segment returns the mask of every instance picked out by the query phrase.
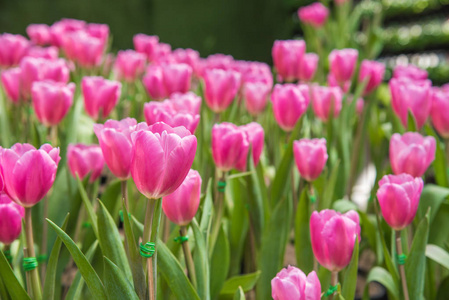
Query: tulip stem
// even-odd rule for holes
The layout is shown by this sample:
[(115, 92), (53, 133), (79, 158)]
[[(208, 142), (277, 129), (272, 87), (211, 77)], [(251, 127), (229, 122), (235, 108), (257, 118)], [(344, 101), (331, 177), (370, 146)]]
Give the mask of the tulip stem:
[[(405, 272), (405, 268), (403, 264), (399, 264), (399, 268), (401, 279), (404, 297), (405, 300), (409, 300), (409, 296), (408, 291), (406, 277)], [(403, 253), (401, 237), (401, 235), (400, 231), (396, 231), (396, 242), (397, 252), (398, 256), (401, 256)]]
[(122, 198), (124, 202), (126, 210), (129, 214), (128, 196), (127, 180), (123, 180), (122, 182), (121, 180), (121, 188)]
[[(224, 196), (225, 190), (224, 192), (225, 187), (220, 187), (218, 186), (217, 192), (218, 190), (216, 202), (217, 208), (214, 216), (215, 218), (212, 228), (212, 231), (210, 241), (210, 247), (209, 249), (210, 253), (210, 257), (213, 252), (214, 248), (219, 232), (221, 226), (220, 226), (224, 211)], [(222, 175), (219, 180), (218, 183), (222, 182), (225, 183), (225, 174), (223, 171)]]
[(42, 242), (40, 250), (40, 255), (44, 258), (42, 262), (38, 264), (41, 266), (41, 273), (42, 283), (43, 285), (45, 281), (46, 267), (47, 248), (48, 232), (48, 222), (46, 222), (46, 220), (48, 216), (48, 198), (46, 195), (43, 200), (43, 219), (44, 221), (42, 227)]
[[(152, 231), (154, 214), (157, 202), (157, 199), (149, 199), (147, 205), (146, 211), (144, 228), (143, 237), (143, 243), (151, 242), (151, 235)], [(146, 258), (148, 276), (149, 300), (155, 300), (155, 295), (153, 267), (153, 257), (148, 257), (150, 258)]]
[[(336, 286), (338, 283), (338, 272), (336, 271), (332, 271), (331, 274), (331, 286)], [(332, 300), (334, 297), (334, 293), (333, 293), (329, 296), (329, 300)]]
[(58, 129), (56, 125), (52, 126), (51, 125), (50, 132), (50, 141), (53, 147), (56, 147), (58, 143)]
[(449, 139), (445, 139), (445, 147), (446, 161), (446, 165), (447, 163), (446, 168), (449, 163)]
[[(187, 240), (183, 242), (182, 241), (182, 246), (184, 254), (185, 260), (186, 260), (187, 274), (195, 289), (196, 289), (197, 285), (196, 275), (195, 270), (193, 259), (191, 254), (190, 249), (188, 242), (188, 240)], [(182, 237), (187, 236), (187, 231), (185, 226), (181, 226), (180, 231), (179, 230), (181, 238)]]
[[(30, 257), (36, 257), (34, 246), (34, 242), (32, 226), (32, 216), (31, 207), (25, 207), (25, 233), (27, 246), (27, 250)], [(33, 294), (35, 300), (41, 300), (42, 298), (41, 288), (39, 276), (37, 268), (29, 271), (31, 279), (32, 294)]]
[[(25, 272), (26, 283), (27, 287), (27, 291), (31, 298), (34, 298), (32, 286), (32, 281), (30, 276), (30, 272)], [(24, 256), (24, 257), (28, 257), (28, 251), (26, 247), (23, 248)]]

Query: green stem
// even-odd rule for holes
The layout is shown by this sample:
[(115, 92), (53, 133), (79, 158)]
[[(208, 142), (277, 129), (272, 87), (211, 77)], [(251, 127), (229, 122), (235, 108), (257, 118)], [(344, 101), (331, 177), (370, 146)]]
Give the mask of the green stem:
[[(409, 300), (409, 296), (408, 291), (406, 277), (405, 272), (405, 268), (403, 264), (399, 264), (399, 268), (402, 285), (404, 298), (405, 300)], [(403, 252), (402, 247), (401, 235), (400, 231), (396, 231), (396, 241), (397, 253), (398, 255), (402, 255)]]
[(122, 182), (121, 180), (121, 188), (122, 198), (125, 204), (125, 207), (128, 212), (129, 213), (130, 213), (129, 209), (128, 200), (128, 193), (127, 184), (127, 180), (123, 180)]
[[(189, 241), (184, 241), (182, 244), (184, 255), (186, 261), (187, 273), (189, 278), (193, 285), (196, 290), (197, 287), (197, 282), (194, 264), (193, 260), (188, 242)], [(180, 236), (185, 236), (187, 235), (187, 231), (185, 226), (181, 226), (180, 231)]]
[[(34, 242), (32, 226), (32, 214), (31, 207), (25, 207), (25, 232), (27, 245), (27, 249), (29, 257), (36, 257), (34, 246)], [(33, 297), (34, 295), (34, 300), (41, 300), (42, 298), (41, 286), (38, 271), (36, 267), (35, 269), (29, 271), (30, 275), (32, 291)]]
[[(152, 234), (153, 228), (153, 222), (156, 206), (159, 200), (155, 199), (149, 199), (147, 205), (145, 217), (145, 222), (144, 226), (143, 239), (142, 243), (146, 243), (151, 241), (151, 237), (155, 234)], [(155, 281), (153, 261), (153, 256), (146, 259), (148, 277), (149, 299), (151, 300), (155, 300)], [(153, 241), (156, 243), (156, 240)], [(154, 229), (157, 230), (157, 228)], [(157, 240), (157, 234), (156, 237)]]
[[(45, 196), (43, 200), (43, 219), (44, 221), (42, 227), (42, 238), (40, 252), (41, 255), (47, 255), (47, 250), (48, 230), (48, 222), (46, 222), (46, 220), (48, 216), (48, 200), (49, 202), (48, 196)], [(46, 268), (46, 260), (45, 260), (40, 263), (39, 263), (41, 271), (42, 284), (44, 284), (45, 280)]]
[[(338, 284), (338, 272), (336, 271), (332, 271), (331, 276), (331, 286), (334, 286)], [(329, 296), (329, 300), (333, 300), (335, 292), (334, 294), (333, 292), (333, 294)]]
[[(210, 257), (212, 253), (217, 239), (221, 223), (222, 218), (224, 213), (224, 191), (218, 191), (217, 194), (216, 205), (217, 205), (215, 217), (212, 229), (209, 252)], [(225, 181), (225, 173), (223, 172), (221, 178), (220, 176), (219, 182), (221, 181)]]

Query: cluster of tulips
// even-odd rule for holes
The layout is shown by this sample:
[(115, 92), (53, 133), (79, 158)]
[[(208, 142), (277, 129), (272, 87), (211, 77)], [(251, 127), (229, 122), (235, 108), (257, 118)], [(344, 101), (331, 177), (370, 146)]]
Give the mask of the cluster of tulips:
[[(411, 65), (396, 67), (386, 87), (384, 63), (362, 58), (359, 50), (347, 47), (307, 53), (310, 40), (276, 40), (272, 49), (275, 77), (266, 63), (235, 60), (231, 55), (216, 54), (203, 58), (193, 49), (173, 49), (156, 36), (134, 35), (134, 50), (119, 51), (115, 56), (109, 52), (109, 26), (64, 18), (52, 25), (32, 24), (27, 27), (28, 38), (6, 33), (0, 35), (1, 86), (0, 95), (0, 191), (0, 299), (79, 299), (87, 296), (93, 299), (267, 299), (355, 299), (360, 257), (365, 253), (375, 254), (362, 292), (364, 299), (370, 298), (370, 282), (382, 283), (390, 299), (416, 299), (441, 297), (448, 286), (447, 224), (449, 185), (447, 166), (449, 151), (449, 87), (433, 87), (425, 71)], [(320, 2), (301, 8), (297, 14), (307, 33), (320, 32), (330, 21), (330, 10)], [(354, 203), (355, 188), (372, 165), (376, 171), (368, 190), (364, 207)], [(338, 19), (349, 9), (350, 1), (334, 1)], [(388, 101), (379, 101), (380, 92), (388, 93)], [(284, 255), (291, 247), (295, 255)]]

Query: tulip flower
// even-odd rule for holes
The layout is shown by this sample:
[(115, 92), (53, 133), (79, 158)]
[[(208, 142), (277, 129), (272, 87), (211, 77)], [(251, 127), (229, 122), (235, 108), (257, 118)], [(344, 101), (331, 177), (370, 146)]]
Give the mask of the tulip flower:
[(6, 70), (1, 73), (1, 81), (5, 92), (8, 97), (12, 102), (16, 104), (19, 102), (20, 98), (20, 90), (21, 82), (20, 84), (21, 74), (21, 69), (19, 68), (11, 68)]
[(414, 132), (407, 132), (401, 136), (400, 134), (396, 133), (391, 137), (389, 149), (390, 161), (393, 172), (397, 175), (402, 173), (406, 173), (416, 177), (422, 176), (435, 158), (436, 142), (433, 136), (424, 137), (418, 133)]
[(85, 31), (91, 36), (100, 39), (105, 46), (107, 42), (109, 37), (109, 26), (106, 24), (88, 23), (85, 29)]
[(50, 127), (59, 124), (66, 115), (72, 105), (75, 88), (75, 84), (73, 83), (66, 84), (49, 80), (34, 82), (32, 86), (32, 101), (34, 110), (39, 121), (46, 126)]
[(192, 69), (194, 74), (199, 75), (198, 70), (198, 66), (200, 58), (199, 53), (198, 51), (191, 49), (182, 49), (180, 48), (175, 50), (171, 53), (171, 57), (173, 58), (175, 62), (189, 65)]
[(98, 139), (106, 164), (113, 174), (121, 180), (127, 180), (131, 175), (132, 144), (131, 137), (132, 132), (148, 127), (143, 123), (137, 124), (136, 120), (131, 118), (127, 118), (120, 121), (112, 120), (107, 120), (104, 124), (95, 124), (93, 129)]
[(310, 220), (310, 230), (312, 249), (316, 258), (321, 265), (332, 272), (338, 272), (344, 268), (350, 263), (353, 253), (355, 242), (360, 242), (360, 233), (359, 216), (356, 211), (351, 210), (344, 214), (332, 210), (326, 209), (319, 212), (315, 211), (312, 214)]
[(358, 51), (355, 49), (343, 49), (339, 50), (335, 49), (330, 53), (329, 58), (330, 72), (334, 75), (336, 80), (341, 84), (347, 81), (351, 80), (351, 79), (356, 67), (358, 56)]
[(271, 86), (265, 83), (261, 82), (248, 82), (243, 85), (243, 97), (245, 102), (245, 106), (249, 113), (254, 116), (259, 114), (263, 112), (266, 106), (268, 99), (268, 95), (271, 90)]
[(339, 87), (341, 88), (343, 93), (348, 93), (351, 86), (351, 81), (349, 80), (343, 83), (339, 83), (335, 78), (335, 76), (331, 73), (330, 72), (327, 76), (327, 82), (329, 87)]
[(245, 61), (235, 61), (233, 64), (235, 70), (241, 73), (242, 79), (243, 84), (252, 83), (258, 83), (256, 82), (264, 83), (271, 88), (273, 84), (273, 78), (272, 74), (271, 69), (267, 64), (259, 62)]
[(54, 148), (48, 144), (44, 144), (38, 150), (29, 144), (15, 144), (9, 149), (1, 149), (0, 156), (1, 173), (4, 183), (4, 190), (11, 200), (24, 207), (31, 207), (43, 199), (52, 186), (55, 180), (57, 167), (60, 159), (59, 152), (59, 148)]
[(390, 90), (392, 99), (391, 100), (392, 106), (395, 113), (400, 119), (403, 126), (407, 129), (408, 123), (408, 116), (409, 112), (413, 115), (418, 129), (422, 128), (426, 121), (430, 113), (431, 107), (431, 80), (412, 81), (406, 78), (392, 78), (389, 83)]
[(447, 139), (449, 138), (449, 91), (447, 90), (434, 88), (431, 93), (432, 101), (432, 105), (430, 114), (431, 116), (431, 120), (438, 133), (444, 138)]
[(297, 122), (306, 111), (309, 103), (308, 97), (304, 97), (303, 93), (302, 88), (297, 85), (293, 84), (276, 84), (272, 93), (271, 98), (273, 106), (273, 110), (276, 121), (283, 130), (288, 132), (292, 131), (295, 126)]
[(86, 112), (89, 116), (95, 120), (105, 118), (109, 115), (116, 105), (120, 97), (121, 91), (121, 84), (120, 82), (108, 80), (101, 77), (94, 76), (90, 77), (87, 76), (82, 79), (81, 86)]
[(20, 236), (22, 229), (22, 218), (24, 217), (25, 211), (23, 207), (13, 202), (6, 194), (2, 193), (0, 196), (0, 242), (6, 245), (10, 244)]
[(27, 26), (26, 31), (30, 39), (34, 44), (42, 46), (47, 45), (51, 43), (51, 38), (50, 27), (46, 24), (31, 24)]
[(100, 38), (95, 37), (90, 35), (86, 32), (82, 31), (77, 31), (72, 33), (67, 34), (62, 41), (62, 48), (66, 54), (67, 58), (77, 63), (81, 66), (86, 68), (90, 68), (98, 66), (101, 64), (104, 50), (106, 45), (106, 40), (104, 41)]
[[(259, 162), (261, 154), (263, 150), (264, 144), (264, 130), (260, 123), (252, 122), (246, 125), (240, 126), (240, 129), (244, 131), (247, 135), (247, 139), (251, 147), (254, 166), (256, 166)], [(246, 170), (247, 164), (247, 156), (242, 156), (241, 159), (236, 167), (237, 169), (242, 171)]]
[(382, 213), (383, 216), (388, 225), (397, 231), (404, 229), (407, 226), (412, 223), (417, 211), (421, 194), (423, 187), (423, 182), (422, 178), (415, 178), (408, 174), (402, 174), (398, 175), (385, 175), (379, 182), (379, 188), (377, 192), (377, 196)]
[(282, 269), (271, 282), (272, 292), (272, 298), (275, 300), (288, 300), (292, 299), (309, 300), (317, 300), (321, 299), (321, 285), (317, 275), (316, 275), (315, 271), (310, 272), (307, 276), (299, 269), (289, 265), (287, 269)]
[(231, 70), (235, 62), (232, 56), (230, 55), (226, 55), (218, 53), (216, 54), (210, 55), (205, 59), (201, 59), (199, 65), (199, 72), (200, 76), (204, 76), (206, 71), (209, 70), (217, 69), (224, 70)]
[(143, 130), (139, 130), (131, 135), (133, 145), (132, 150), (131, 173), (138, 190), (149, 199), (157, 199), (172, 193), (181, 185), (188, 173), (196, 153), (197, 143), (196, 137), (183, 127), (177, 127), (173, 128), (166, 124), (162, 123), (156, 123)]
[(45, 47), (35, 46), (31, 46), (28, 50), (26, 56), (29, 57), (42, 58), (50, 60), (54, 60), (58, 59), (59, 53), (59, 52), (58, 48), (53, 46)]
[(67, 34), (82, 30), (84, 30), (86, 26), (86, 22), (81, 20), (71, 19), (63, 19), (59, 21), (54, 23), (50, 28), (51, 40), (52, 45), (59, 47), (61, 47), (63, 43), (63, 40)]
[(272, 50), (272, 56), (273, 60), (277, 73), (281, 76), (283, 80), (288, 82), (295, 81), (298, 77), (298, 69), (303, 59), (305, 53), (306, 45), (303, 40), (275, 40)]
[(401, 65), (399, 65), (394, 68), (393, 73), (393, 78), (407, 78), (413, 80), (425, 80), (429, 77), (427, 71), (420, 69), (420, 68), (413, 65), (409, 65), (405, 66)]
[(20, 61), (26, 54), (31, 43), (24, 37), (20, 35), (16, 35), (7, 33), (2, 33), (4, 34), (0, 34), (0, 67), (7, 68), (13, 66), (18, 65)]
[(172, 103), (173, 107), (178, 111), (187, 112), (193, 115), (201, 114), (200, 113), (201, 104), (202, 100), (201, 97), (192, 92), (188, 92), (183, 94), (181, 93), (175, 93), (171, 95), (169, 99)]
[(304, 6), (298, 9), (298, 16), (301, 22), (312, 26), (318, 28), (323, 26), (327, 19), (329, 14), (329, 12), (328, 8), (319, 2), (316, 2), (309, 5), (305, 6)]
[(323, 122), (327, 122), (330, 116), (332, 111), (334, 118), (338, 117), (341, 111), (342, 107), (342, 99), (343, 97), (341, 89), (338, 87), (312, 87), (312, 104), (313, 110), (316, 116), (322, 120)]
[(69, 144), (67, 152), (67, 160), (70, 172), (75, 179), (78, 177), (82, 180), (87, 176), (90, 175), (89, 182), (92, 183), (100, 176), (104, 166), (104, 160), (102, 151), (100, 146), (96, 145), (73, 144)]
[(145, 119), (148, 125), (154, 124), (158, 122), (163, 122), (172, 127), (184, 126), (187, 129), (192, 133), (194, 133), (198, 124), (200, 120), (200, 114), (193, 114), (176, 109), (171, 100), (166, 100), (162, 102), (158, 102), (154, 101), (144, 104), (144, 113)]
[(317, 54), (313, 53), (306, 53), (303, 58), (298, 70), (298, 78), (302, 81), (307, 82), (312, 80), (314, 76), (317, 69), (318, 63), (319, 58)]
[(359, 83), (364, 82), (362, 81), (367, 80), (367, 84), (364, 91), (364, 96), (370, 93), (374, 90), (381, 84), (384, 77), (385, 69), (385, 64), (375, 61), (363, 60), (360, 67), (359, 75), (358, 79)]
[(232, 102), (236, 96), (240, 86), (241, 75), (237, 72), (230, 70), (213, 69), (209, 70), (206, 70), (203, 76), (205, 86), (204, 89), (205, 100), (210, 109), (216, 113), (219, 113), (225, 110)]
[(126, 50), (122, 51), (119, 51), (117, 55), (114, 67), (118, 80), (123, 80), (127, 82), (132, 82), (142, 75), (145, 69), (146, 58), (144, 54), (136, 52), (132, 50)]
[(180, 226), (185, 226), (189, 224), (196, 214), (200, 201), (202, 180), (200, 174), (195, 170), (191, 169), (188, 173), (182, 184), (172, 193), (162, 198), (162, 208), (166, 216), (174, 223)]
[(300, 174), (304, 179), (310, 182), (313, 181), (319, 177), (327, 161), (328, 157), (326, 145), (326, 140), (323, 138), (319, 139), (302, 139), (298, 141), (294, 141), (293, 148), (294, 158)]
[(247, 134), (242, 128), (230, 123), (225, 122), (220, 124), (215, 124), (212, 129), (212, 154), (216, 167), (222, 171), (225, 172), (229, 171), (234, 168), (244, 171), (241, 161), (246, 159), (250, 144)]

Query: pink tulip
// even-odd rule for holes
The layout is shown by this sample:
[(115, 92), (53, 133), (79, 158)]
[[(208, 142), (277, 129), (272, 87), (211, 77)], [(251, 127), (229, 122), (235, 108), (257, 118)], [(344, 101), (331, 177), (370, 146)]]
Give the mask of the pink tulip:
[(63, 19), (59, 21), (54, 23), (50, 28), (51, 40), (52, 45), (59, 47), (61, 47), (63, 43), (63, 39), (64, 39), (66, 35), (77, 31), (84, 30), (86, 26), (86, 22), (81, 20), (71, 19)]
[(424, 80), (428, 78), (428, 74), (427, 71), (423, 70), (416, 66), (412, 65), (402, 66), (404, 65), (399, 65), (394, 68), (393, 74), (393, 78), (407, 78), (413, 80)]
[(327, 82), (329, 87), (337, 87), (341, 88), (343, 93), (348, 93), (351, 86), (351, 80), (345, 81), (347, 82), (340, 83), (336, 80), (334, 75), (331, 73), (330, 72), (327, 76)]
[(59, 53), (59, 52), (58, 48), (53, 46), (46, 47), (34, 46), (33, 46), (28, 49), (26, 56), (29, 57), (42, 58), (50, 60), (54, 60), (58, 59)]
[(96, 145), (74, 144), (69, 144), (67, 152), (67, 160), (70, 172), (75, 179), (78, 177), (82, 180), (87, 176), (90, 175), (89, 182), (92, 183), (100, 176), (104, 166), (104, 160), (102, 151), (100, 146)]
[(6, 70), (1, 73), (1, 81), (6, 94), (11, 101), (16, 104), (19, 102), (20, 98), (20, 89), (21, 83), (20, 84), (21, 75), (21, 69), (19, 68), (11, 68)]
[(127, 82), (133, 82), (142, 75), (145, 69), (146, 58), (144, 54), (136, 52), (132, 50), (123, 50), (118, 52), (115, 63), (114, 68), (116, 73), (119, 80), (123, 80)]
[(90, 68), (98, 66), (101, 64), (104, 50), (106, 45), (106, 41), (104, 41), (99, 38), (90, 35), (84, 31), (77, 31), (65, 35), (62, 41), (62, 48), (66, 54), (67, 58), (77, 63), (81, 66), (85, 68)]
[(204, 90), (206, 104), (216, 113), (220, 113), (227, 109), (232, 102), (236, 96), (240, 86), (241, 75), (237, 72), (230, 70), (212, 69), (210, 70), (206, 70), (203, 77), (205, 86)]
[(75, 84), (73, 83), (66, 84), (48, 80), (42, 81), (34, 82), (32, 86), (32, 101), (34, 110), (39, 121), (46, 126), (53, 126), (59, 124), (66, 115), (72, 105), (75, 88)]
[(298, 9), (298, 16), (301, 22), (312, 26), (318, 28), (323, 26), (327, 19), (329, 14), (329, 11), (327, 7), (322, 4), (318, 2), (316, 2), (309, 5), (305, 6), (304, 6)]
[(31, 24), (27, 26), (26, 31), (30, 39), (34, 44), (42, 46), (47, 45), (51, 43), (51, 38), (50, 27), (46, 24)]
[(231, 70), (235, 62), (232, 56), (230, 55), (226, 55), (218, 53), (216, 54), (210, 55), (205, 59), (201, 59), (199, 63), (199, 68), (200, 76), (204, 76), (206, 71), (209, 70), (216, 69), (227, 70)]
[(15, 203), (5, 194), (1, 192), (0, 197), (0, 242), (7, 245), (11, 244), (15, 240), (19, 237), (22, 229), (22, 219), (25, 213), (25, 209), (21, 206)]
[(145, 119), (148, 125), (152, 125), (158, 122), (163, 122), (172, 127), (184, 126), (187, 129), (192, 133), (194, 133), (200, 120), (200, 114), (192, 114), (188, 112), (178, 111), (171, 100), (166, 100), (162, 102), (157, 102), (153, 101), (144, 104), (144, 113)]
[(85, 30), (90, 36), (100, 39), (105, 46), (108, 41), (109, 35), (109, 26), (106, 24), (88, 23)]
[(299, 86), (294, 84), (276, 84), (272, 93), (271, 98), (273, 106), (273, 110), (275, 118), (280, 127), (285, 131), (289, 132), (293, 130), (297, 122), (306, 111), (309, 103), (309, 98), (305, 97)]
[(245, 101), (245, 106), (249, 113), (255, 116), (263, 112), (266, 106), (268, 98), (268, 94), (269, 94), (271, 90), (271, 86), (265, 83), (261, 82), (248, 82), (243, 85), (243, 97)]
[(448, 139), (449, 137), (449, 91), (447, 90), (434, 88), (431, 93), (432, 101), (432, 105), (430, 115), (431, 113), (431, 119), (434, 126), (438, 132), (443, 138)]
[(407, 174), (401, 174), (399, 175), (385, 175), (379, 182), (379, 188), (377, 192), (377, 196), (383, 217), (389, 226), (398, 231), (403, 229), (407, 226), (412, 223), (417, 211), (421, 194), (423, 187), (423, 182), (422, 178), (415, 178)]
[(321, 265), (330, 271), (337, 272), (343, 269), (350, 263), (353, 253), (355, 242), (360, 242), (360, 233), (359, 216), (356, 211), (351, 210), (344, 214), (332, 210), (326, 209), (319, 212), (315, 211), (312, 214), (310, 220), (310, 229), (311, 241), (313, 252), (316, 258)]
[(1, 174), (3, 178), (5, 187), (4, 192), (15, 202), (24, 207), (31, 207), (42, 200), (52, 186), (56, 176), (57, 166), (60, 159), (59, 152), (59, 148), (54, 148), (48, 144), (44, 144), (37, 151), (31, 144), (15, 144), (9, 149), (2, 149), (0, 156)]
[(4, 34), (0, 34), (0, 67), (7, 68), (13, 66), (18, 65), (20, 61), (26, 54), (31, 43), (24, 37), (20, 35), (16, 35), (7, 33), (2, 33)]
[(120, 121), (112, 120), (105, 121), (105, 124), (94, 124), (94, 131), (98, 139), (106, 164), (113, 174), (121, 180), (125, 180), (130, 178), (131, 174), (130, 167), (131, 169), (132, 149), (131, 133), (137, 130), (147, 128), (146, 124), (142, 123), (137, 124), (136, 120), (131, 118), (127, 118)]
[(189, 65), (197, 76), (199, 75), (198, 70), (199, 66), (198, 66), (200, 58), (199, 53), (199, 52), (192, 49), (182, 49), (181, 48), (174, 50), (171, 54), (171, 55), (175, 62)]
[(186, 226), (192, 221), (198, 209), (200, 201), (202, 180), (200, 174), (195, 170), (191, 169), (188, 173), (182, 184), (172, 193), (162, 198), (162, 207), (165, 214), (170, 221), (180, 226)]
[(138, 34), (133, 37), (133, 39), (134, 47), (137, 52), (145, 54), (148, 61), (153, 61), (154, 59), (156, 49), (159, 43), (159, 37), (157, 36), (151, 36), (143, 34)]
[(290, 82), (298, 79), (298, 69), (302, 63), (305, 52), (306, 46), (305, 42), (302, 40), (275, 40), (272, 50), (272, 56), (275, 68), (284, 81)]
[[(356, 104), (355, 108), (356, 112), (360, 117), (363, 112), (364, 104), (364, 100), (363, 98), (359, 98), (356, 100)], [(353, 100), (353, 96), (348, 96), (347, 99), (347, 103), (348, 101), (349, 105), (351, 104)]]
[(216, 167), (222, 171), (225, 172), (229, 171), (234, 168), (244, 171), (241, 161), (246, 160), (250, 144), (247, 134), (242, 128), (230, 123), (225, 122), (220, 124), (215, 124), (212, 129), (212, 154)]
[(402, 173), (406, 173), (416, 177), (422, 176), (435, 158), (436, 142), (433, 136), (424, 137), (418, 133), (414, 132), (407, 132), (402, 135), (394, 133), (390, 140), (389, 152), (390, 156), (390, 161), (393, 172), (397, 175)]
[(319, 139), (302, 139), (298, 141), (294, 141), (293, 148), (294, 158), (300, 174), (307, 181), (311, 182), (319, 177), (327, 161), (328, 157), (326, 145), (326, 140), (323, 138)]
[(183, 94), (181, 93), (175, 93), (170, 96), (170, 100), (171, 102), (176, 111), (189, 113), (195, 115), (200, 114), (201, 103), (202, 101), (201, 97), (192, 92), (188, 92)]
[(156, 63), (164, 61), (167, 57), (171, 55), (171, 45), (164, 43), (159, 43), (156, 47), (153, 56), (153, 62)]
[(334, 75), (336, 80), (340, 83), (343, 83), (347, 81), (351, 80), (353, 74), (355, 70), (357, 63), (358, 55), (358, 51), (355, 49), (351, 49), (347, 48), (349, 49), (334, 50), (330, 53), (329, 58), (330, 72)]
[(240, 61), (238, 65), (237, 69), (242, 75), (242, 80), (243, 84), (260, 82), (265, 84), (271, 89), (273, 85), (273, 77), (271, 69), (269, 65), (260, 62), (256, 62)]
[(404, 127), (407, 128), (408, 124), (408, 115), (410, 111), (416, 122), (417, 128), (420, 129), (426, 122), (431, 110), (431, 80), (412, 81), (406, 78), (392, 78), (389, 83), (390, 90), (392, 99), (391, 100), (392, 106), (395, 113), (400, 119)]
[(94, 76), (90, 77), (87, 76), (82, 79), (81, 86), (86, 112), (89, 116), (95, 120), (99, 118), (103, 119), (107, 117), (115, 107), (120, 97), (121, 91), (121, 84), (120, 82), (108, 80), (101, 77)]
[(338, 87), (325, 87), (317, 86), (312, 88), (312, 104), (313, 110), (316, 116), (324, 122), (327, 122), (333, 110), (333, 114), (334, 118), (338, 117), (341, 111), (342, 107), (342, 99), (343, 97), (341, 89)]
[[(248, 141), (252, 151), (252, 156), (254, 165), (255, 167), (259, 163), (260, 157), (262, 153), (264, 145), (264, 130), (260, 123), (252, 122), (246, 125), (240, 126), (240, 129), (246, 133)], [(238, 170), (245, 171), (247, 168), (247, 156), (241, 156), (241, 160), (238, 163), (236, 167)]]
[(294, 299), (303, 300), (321, 300), (321, 285), (317, 275), (316, 275), (315, 271), (310, 272), (307, 276), (299, 269), (289, 265), (287, 269), (282, 269), (271, 282), (272, 292), (272, 298), (275, 300), (290, 300)]
[(378, 87), (382, 82), (384, 76), (385, 70), (385, 64), (375, 61), (363, 60), (360, 67), (359, 75), (358, 79), (359, 83), (364, 82), (362, 81), (367, 80), (367, 84), (364, 91), (364, 96), (370, 93)]
[(319, 58), (317, 54), (313, 53), (306, 53), (303, 58), (298, 70), (298, 78), (302, 81), (307, 82), (312, 80), (314, 76), (317, 69), (318, 63)]
[(156, 199), (167, 196), (175, 191), (182, 183), (186, 177), (194, 160), (197, 146), (197, 141), (196, 137), (183, 127), (177, 127), (173, 128), (166, 124), (162, 123), (158, 123), (149, 126), (147, 130), (139, 130), (131, 135), (133, 144), (133, 152), (131, 164), (131, 173), (138, 190), (149, 199)]

